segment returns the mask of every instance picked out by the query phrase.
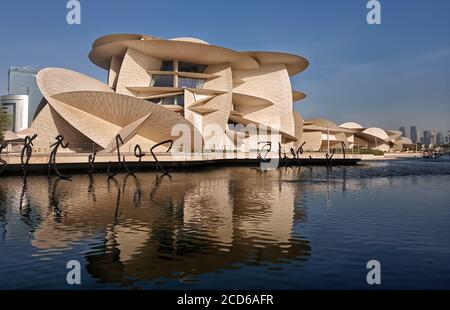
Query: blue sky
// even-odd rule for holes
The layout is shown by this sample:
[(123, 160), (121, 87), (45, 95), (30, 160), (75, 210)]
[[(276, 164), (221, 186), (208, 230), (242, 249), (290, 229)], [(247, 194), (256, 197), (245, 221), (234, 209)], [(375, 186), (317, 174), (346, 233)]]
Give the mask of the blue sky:
[(95, 77), (105, 82), (107, 74), (88, 61), (88, 56), (93, 40), (102, 35), (114, 33), (144, 33), (166, 38), (185, 36), (197, 37), (214, 44), (238, 50), (260, 50), (281, 51), (303, 55), (311, 61), (307, 71), (293, 78), (293, 88), (307, 93), (307, 100), (296, 103), (295, 107), (305, 118), (326, 117), (339, 123), (351, 120), (365, 125), (396, 129), (400, 126), (417, 125), (419, 129), (450, 130), (450, 0), (382, 0), (382, 25), (371, 26), (366, 23), (366, 0), (306, 0), (278, 1), (250, 0), (205, 1), (95, 0), (82, 0), (82, 24), (69, 26), (66, 22), (66, 0), (31, 1), (5, 0), (0, 3), (0, 36), (2, 44), (0, 48), (0, 94), (7, 93), (7, 72), (10, 65), (19, 66), (66, 67)]

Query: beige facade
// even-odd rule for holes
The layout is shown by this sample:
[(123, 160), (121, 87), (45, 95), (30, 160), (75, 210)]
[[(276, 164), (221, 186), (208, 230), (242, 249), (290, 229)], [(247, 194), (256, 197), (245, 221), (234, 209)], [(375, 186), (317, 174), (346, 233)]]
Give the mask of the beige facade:
[[(258, 141), (265, 137), (288, 146), (299, 144), (303, 131), (303, 121), (300, 115), (293, 112), (293, 103), (304, 98), (304, 94), (291, 88), (290, 77), (308, 68), (308, 61), (300, 56), (276, 52), (241, 52), (213, 45), (201, 40), (192, 38), (179, 38), (167, 40), (145, 35), (120, 34), (101, 37), (94, 42), (89, 57), (92, 62), (108, 72), (107, 84), (79, 73), (62, 68), (48, 68), (40, 71), (37, 78), (38, 86), (45, 97), (36, 114), (32, 127), (21, 134), (38, 134), (35, 144), (46, 146), (53, 142), (56, 134), (63, 134), (72, 151), (84, 152), (92, 149), (110, 151), (114, 149), (115, 135), (120, 134), (127, 146), (134, 144), (152, 145), (168, 139), (177, 140), (180, 136), (177, 125), (187, 130), (182, 133), (190, 137), (187, 141), (197, 141), (196, 145), (182, 145), (186, 151), (197, 147), (214, 148), (240, 147), (251, 140), (255, 149)], [(236, 124), (257, 126), (257, 131), (251, 133), (239, 132), (235, 129)], [(259, 134), (257, 139), (252, 139), (255, 134)]]

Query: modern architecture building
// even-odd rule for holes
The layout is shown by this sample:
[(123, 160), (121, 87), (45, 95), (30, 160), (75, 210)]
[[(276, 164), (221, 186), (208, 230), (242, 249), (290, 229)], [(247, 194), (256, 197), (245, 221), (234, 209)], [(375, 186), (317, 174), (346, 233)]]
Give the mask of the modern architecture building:
[(31, 125), (35, 113), (43, 97), (37, 85), (36, 80), (37, 73), (39, 72), (40, 68), (36, 67), (10, 67), (8, 74), (8, 95), (28, 95), (28, 122), (27, 127)]
[(9, 120), (6, 128), (3, 128), (7, 131), (17, 132), (28, 128), (28, 103), (29, 97), (26, 95), (6, 95), (0, 97), (0, 104), (1, 108), (8, 116)]
[(402, 136), (405, 137), (406, 137), (406, 130), (404, 126), (402, 126), (399, 128), (399, 132), (400, 131)]
[[(293, 112), (293, 103), (306, 97), (304, 93), (292, 90), (290, 78), (308, 68), (308, 61), (303, 57), (286, 53), (253, 51), (241, 52), (218, 46), (193, 38), (177, 38), (168, 40), (146, 35), (134, 34), (118, 34), (101, 37), (94, 42), (89, 57), (94, 64), (108, 71), (108, 80), (106, 84), (77, 72), (59, 68), (45, 68), (37, 74), (37, 85), (45, 98), (37, 109), (33, 125), (24, 132), (38, 134), (35, 144), (50, 145), (57, 134), (62, 134), (73, 151), (110, 150), (115, 149), (115, 137), (119, 134), (127, 148), (136, 144), (151, 145), (170, 139), (178, 139), (181, 133), (196, 141), (200, 140), (200, 146), (217, 149), (233, 146), (238, 149), (243, 145), (250, 145), (255, 149), (261, 139), (288, 146), (293, 145), (301, 140), (303, 121), (300, 114)], [(236, 130), (236, 124), (255, 126), (256, 131), (246, 132)], [(196, 148), (197, 144), (181, 145), (185, 150)], [(257, 134), (258, 140), (253, 139)]]
[(410, 138), (412, 142), (413, 143), (417, 143), (418, 141), (417, 130), (416, 126), (411, 126), (410, 129)]
[(344, 148), (362, 148), (379, 150), (385, 152), (395, 151), (412, 150), (414, 146), (411, 140), (403, 136), (400, 131), (388, 131), (376, 127), (366, 128), (355, 122), (348, 122), (338, 126), (333, 122), (327, 119), (319, 118), (304, 121), (303, 132), (301, 143), (304, 143), (304, 150), (309, 151), (321, 151), (330, 153), (334, 150)]
[(354, 122), (346, 122), (338, 127), (353, 131), (353, 133), (347, 136), (349, 140), (349, 144), (351, 148), (356, 147), (360, 147), (378, 150), (385, 152), (389, 152), (409, 150), (413, 150), (413, 144), (411, 140), (403, 135), (401, 131), (386, 130), (376, 127), (366, 128), (359, 124)]

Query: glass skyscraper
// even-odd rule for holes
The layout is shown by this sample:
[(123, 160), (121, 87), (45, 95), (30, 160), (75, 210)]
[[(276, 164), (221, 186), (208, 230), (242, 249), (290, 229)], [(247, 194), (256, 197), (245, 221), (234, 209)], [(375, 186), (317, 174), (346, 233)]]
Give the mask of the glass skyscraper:
[(28, 126), (30, 126), (33, 120), (33, 117), (43, 97), (42, 94), (37, 86), (36, 80), (36, 76), (40, 68), (34, 67), (10, 67), (8, 75), (8, 91), (9, 95), (28, 95)]
[(417, 130), (416, 126), (411, 126), (410, 129), (410, 137), (413, 143), (417, 143), (418, 141)]

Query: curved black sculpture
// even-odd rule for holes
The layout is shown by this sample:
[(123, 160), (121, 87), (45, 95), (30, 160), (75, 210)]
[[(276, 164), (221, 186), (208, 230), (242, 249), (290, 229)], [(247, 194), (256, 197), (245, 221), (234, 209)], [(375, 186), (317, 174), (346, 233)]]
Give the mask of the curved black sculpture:
[(109, 162), (107, 170), (108, 178), (112, 178), (116, 176), (117, 174), (121, 169), (123, 167), (128, 174), (133, 174), (137, 172), (142, 159), (145, 155), (140, 146), (141, 145), (136, 145), (134, 149), (134, 154), (138, 159), (137, 166), (132, 171), (128, 166), (125, 159), (125, 156), (121, 156), (120, 151), (120, 146), (125, 144), (124, 143), (122, 137), (118, 134), (115, 138), (116, 141), (117, 157), (118, 160), (116, 169), (112, 172), (111, 171), (111, 161)]
[[(272, 142), (270, 141), (260, 141), (262, 142), (258, 142), (258, 148), (257, 153), (258, 151), (257, 159), (263, 161), (267, 161), (266, 157), (270, 152), (272, 148)], [(267, 146), (268, 148), (265, 153), (263, 158), (261, 155), (262, 153)], [(264, 144), (261, 149), (259, 149), (259, 145), (262, 144)], [(280, 151), (281, 153), (281, 150)]]
[(95, 161), (97, 152), (96, 149), (93, 153), (88, 156), (88, 161), (90, 169), (89, 168), (88, 174), (91, 175), (92, 175), (95, 170)]
[(294, 159), (297, 159), (297, 155), (294, 148), (290, 148), (290, 152)]
[(347, 158), (346, 157), (345, 147), (345, 143), (342, 141), (341, 140), (341, 144), (343, 155), (343, 159)]
[[(107, 174), (109, 179), (115, 177), (122, 167), (123, 164), (120, 152), (120, 146), (119, 144), (123, 145), (124, 143), (120, 135), (118, 133), (115, 138), (116, 142), (117, 156), (118, 160), (116, 169), (112, 172), (111, 171), (111, 161), (109, 161), (107, 169)], [(125, 161), (125, 156), (123, 156), (123, 160)]]
[(169, 175), (170, 171), (166, 171), (159, 162), (156, 156), (153, 151), (153, 150), (159, 146), (169, 143), (170, 143), (170, 145), (166, 152), (169, 152), (171, 149), (173, 145), (173, 140), (167, 140), (157, 144), (152, 147), (151, 147), (150, 151), (156, 163), (156, 171), (157, 173), (160, 169), (164, 176), (165, 175)]
[(9, 145), (7, 144), (1, 144), (0, 147), (0, 165), (1, 163), (0, 170), (0, 175), (2, 174), (5, 169), (7, 165), (7, 162), (3, 159), (1, 157), (2, 151)]
[(56, 158), (59, 147), (66, 148), (68, 147), (69, 143), (65, 144), (64, 141), (64, 137), (63, 135), (59, 135), (55, 137), (56, 141), (56, 142), (49, 146), (54, 148), (53, 149), (50, 154), (48, 166), (48, 176), (50, 176), (51, 169), (53, 168), (59, 178), (68, 180), (72, 177), (70, 176), (61, 174), (58, 170), (56, 164)]
[(138, 170), (142, 159), (146, 154), (143, 152), (142, 151), (141, 146), (137, 144), (134, 149), (134, 154), (138, 159), (138, 161), (135, 168), (133, 170), (129, 169), (124, 158), (123, 162), (123, 165), (128, 174), (134, 175)]
[[(24, 145), (21, 151), (21, 167), (23, 174), (23, 176), (26, 176), (26, 170), (28, 166), (29, 162), (30, 159), (32, 155), (32, 151), (33, 141), (37, 136), (37, 134), (32, 135), (34, 136), (26, 136), (24, 141)], [(26, 155), (26, 159), (24, 158)]]
[(325, 156), (327, 160), (327, 166), (332, 166), (333, 164), (332, 160), (335, 154), (335, 153), (334, 149), (331, 156), (327, 153), (326, 152)]

